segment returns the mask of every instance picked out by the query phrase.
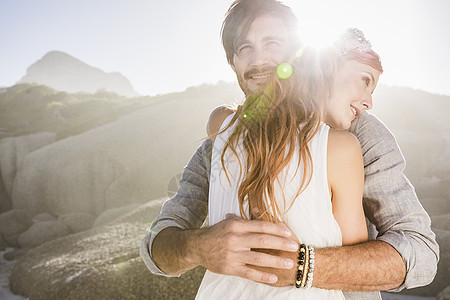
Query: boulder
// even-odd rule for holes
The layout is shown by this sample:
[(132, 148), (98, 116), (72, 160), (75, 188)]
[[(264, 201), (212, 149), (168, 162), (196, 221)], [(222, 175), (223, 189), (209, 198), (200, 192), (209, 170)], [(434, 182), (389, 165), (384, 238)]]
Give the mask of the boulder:
[(15, 247), (19, 246), (18, 241), (17, 241), (20, 234), (24, 232), (32, 225), (32, 221), (28, 213), (24, 210), (10, 210), (10, 211), (0, 214), (0, 233), (8, 245)]
[(48, 213), (42, 213), (37, 215), (32, 218), (33, 223), (41, 222), (46, 221), (52, 221), (56, 220), (56, 217)]
[(448, 286), (441, 292), (437, 295), (436, 300), (450, 300), (450, 285)]
[(4, 258), (8, 261), (11, 261), (19, 259), (21, 257), (26, 254), (29, 250), (29, 248), (15, 248), (11, 250), (4, 254)]
[(62, 223), (58, 221), (44, 221), (42, 222), (34, 223), (30, 228), (19, 236), (18, 241), (21, 247), (24, 248), (34, 247), (39, 245), (45, 242), (70, 234), (70, 230), (67, 226)]
[(2, 235), (0, 233), (0, 251), (4, 251), (6, 249), (7, 245), (7, 244)]
[(44, 132), (30, 135), (14, 137), (8, 137), (0, 140), (0, 170), (4, 185), (9, 196), (12, 196), (13, 183), (17, 173), (22, 167), (25, 156), (32, 152), (49, 144), (53, 143), (56, 139), (56, 135), (53, 133)]
[(432, 222), (431, 225), (433, 229), (438, 229), (443, 230), (450, 231), (450, 213), (447, 213), (449, 214), (432, 216), (431, 219)]
[[(75, 136), (68, 137), (27, 155), (14, 183), (12, 201), (13, 207), (26, 209), (33, 215), (43, 212), (47, 212), (57, 215), (69, 213), (89, 213), (97, 216), (106, 209), (120, 207), (135, 203), (144, 203), (149, 200), (167, 195), (167, 186), (174, 175), (180, 173), (206, 135), (205, 128), (209, 113), (224, 100), (209, 98), (193, 98), (180, 101), (160, 101), (124, 116), (117, 120)], [(185, 115), (195, 115), (186, 127)]]
[[(7, 193), (2, 177), (1, 172), (0, 173), (0, 214), (7, 211), (11, 210), (12, 206), (11, 198)], [(1, 170), (1, 166), (0, 164), (0, 168)]]
[(16, 137), (8, 137), (0, 140), (0, 213), (10, 210), (12, 207), (12, 193), (14, 180), (19, 170), (21, 169), (25, 156), (31, 152), (44, 146), (54, 142), (56, 138), (54, 133), (43, 132), (41, 133)]
[(93, 227), (98, 227), (108, 223), (118, 218), (122, 217), (139, 206), (138, 204), (133, 204), (126, 206), (122, 207), (109, 209), (101, 213), (95, 220)]
[(93, 225), (95, 221), (95, 217), (91, 214), (87, 213), (68, 213), (70, 214), (65, 214), (60, 216), (57, 220), (64, 224), (74, 233), (90, 229)]
[(164, 199), (149, 202), (126, 215), (106, 225), (68, 236), (49, 242), (30, 250), (22, 259), (17, 262), (10, 276), (10, 287), (13, 292), (34, 300), (86, 299), (84, 300), (111, 299), (193, 299), (203, 276), (204, 269), (196, 268), (178, 278), (168, 278), (151, 274), (144, 264), (139, 256), (139, 244), (146, 232), (149, 225), (159, 212)]

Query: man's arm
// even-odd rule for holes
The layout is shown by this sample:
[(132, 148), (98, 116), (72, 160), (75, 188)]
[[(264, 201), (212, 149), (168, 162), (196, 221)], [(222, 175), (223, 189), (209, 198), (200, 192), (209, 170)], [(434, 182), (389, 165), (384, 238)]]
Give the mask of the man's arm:
[(160, 214), (153, 223), (150, 230), (141, 243), (140, 254), (148, 268), (155, 274), (170, 276), (176, 276), (199, 265), (217, 273), (244, 277), (258, 282), (271, 283), (277, 281), (277, 277), (268, 272), (254, 270), (246, 265), (249, 264), (280, 269), (290, 269), (295, 265), (293, 260), (271, 255), (250, 251), (252, 247), (277, 249), (296, 253), (299, 245), (292, 240), (291, 231), (283, 224), (276, 224), (255, 220), (249, 221), (231, 217), (208, 228), (199, 228), (206, 217), (211, 153), (211, 140), (206, 140), (193, 156), (183, 172), (178, 193), (171, 199), (166, 201)]
[[(412, 288), (429, 284), (436, 274), (439, 255), (439, 248), (434, 235), (430, 227), (430, 219), (418, 200), (413, 188), (404, 174), (405, 161), (394, 138), (388, 129), (375, 117), (364, 112), (352, 125), (351, 131), (359, 139), (363, 153), (365, 177), (364, 194), (363, 204), (367, 218), (377, 229), (378, 233), (375, 240), (355, 245), (323, 249), (315, 249), (315, 264), (313, 286), (321, 288), (360, 291), (368, 291), (387, 290), (398, 291), (404, 288)], [(274, 285), (279, 286), (295, 285), (296, 269), (288, 270), (266, 270), (277, 274), (279, 281)], [(291, 253), (275, 252), (279, 255), (286, 257), (293, 257)]]
[[(379, 256), (383, 261), (383, 274), (389, 278), (394, 273), (400, 274), (401, 270), (406, 270), (406, 276), (403, 281), (389, 287), (394, 291), (426, 285), (432, 282), (437, 271), (437, 263), (439, 259), (439, 247), (435, 239), (435, 235), (431, 230), (431, 221), (418, 199), (413, 187), (406, 177), (404, 171), (406, 163), (395, 139), (386, 126), (373, 115), (363, 112), (352, 125), (351, 131), (356, 135), (360, 142), (363, 153), (365, 173), (364, 198), (363, 202), (366, 216), (378, 231), (376, 238), (377, 242), (375, 250), (384, 249), (384, 256)], [(402, 258), (403, 266), (400, 265), (398, 257)], [(394, 255), (393, 249), (398, 253)]]
[[(148, 232), (142, 241), (140, 247), (140, 255), (146, 265), (151, 272), (158, 275), (170, 276), (161, 270), (156, 264), (151, 251), (155, 237), (162, 231), (168, 228), (171, 230), (178, 228), (183, 230), (200, 228), (206, 218), (208, 211), (208, 194), (210, 167), (211, 152), (212, 146), (211, 140), (205, 140), (192, 157), (188, 164), (184, 169), (177, 194), (172, 198), (165, 202), (160, 213), (153, 222)], [(178, 275), (183, 273), (179, 271)]]

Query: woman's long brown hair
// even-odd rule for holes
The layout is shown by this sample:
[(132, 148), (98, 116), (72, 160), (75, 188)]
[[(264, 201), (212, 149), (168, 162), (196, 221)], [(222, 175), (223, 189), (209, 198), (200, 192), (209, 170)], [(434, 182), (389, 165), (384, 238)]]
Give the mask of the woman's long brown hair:
[[(302, 56), (293, 63), (294, 72), (290, 78), (284, 80), (277, 78), (261, 92), (247, 96), (243, 104), (238, 107), (231, 121), (221, 132), (226, 130), (235, 124), (235, 128), (226, 142), (222, 151), (221, 160), (226, 175), (229, 181), (225, 159), (226, 150), (231, 150), (238, 159), (241, 170), (240, 176), (242, 180), (238, 191), (238, 197), (241, 216), (247, 220), (250, 216), (246, 216), (244, 203), (248, 201), (248, 208), (251, 213), (256, 207), (260, 219), (272, 222), (279, 222), (287, 210), (282, 211), (277, 202), (275, 192), (275, 185), (280, 184), (278, 176), (285, 167), (291, 162), (296, 148), (299, 149), (297, 172), (302, 164), (302, 182), (299, 182), (299, 188), (294, 201), (309, 184), (313, 169), (311, 155), (308, 144), (319, 129), (323, 103), (331, 92), (329, 88), (334, 67), (326, 62), (328, 75), (324, 75), (321, 57), (316, 51), (304, 51)], [(246, 155), (244, 164), (240, 161), (236, 150), (237, 144), (241, 142)], [(286, 208), (286, 199), (282, 199)]]

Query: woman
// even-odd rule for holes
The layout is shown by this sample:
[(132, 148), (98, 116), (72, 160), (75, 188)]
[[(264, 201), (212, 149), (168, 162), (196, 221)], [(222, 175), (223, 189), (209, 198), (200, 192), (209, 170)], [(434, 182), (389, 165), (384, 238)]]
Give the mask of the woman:
[(207, 270), (196, 299), (255, 299), (270, 298), (293, 299), (299, 296), (320, 299), (343, 299), (342, 292), (303, 287), (312, 287), (314, 263), (313, 254), (314, 247), (329, 247), (354, 244), (367, 240), (367, 232), (362, 205), (363, 182), (364, 176), (361, 150), (356, 137), (341, 129), (348, 129), (353, 119), (361, 112), (372, 107), (372, 95), (382, 71), (379, 57), (358, 29), (349, 29), (333, 47), (320, 53), (307, 49), (293, 64), (292, 77), (289, 64), (283, 64), (278, 68), (281, 79), (277, 79), (261, 93), (249, 96), (235, 112), (222, 108), (213, 113), (207, 128), (208, 134), (215, 138), (212, 159), (212, 168), (210, 181), (209, 224), (213, 225), (224, 219), (227, 213), (233, 213), (247, 219), (254, 217), (273, 222), (284, 222), (295, 234), (303, 246), (299, 255), (297, 287), (276, 288), (240, 278), (215, 274)]

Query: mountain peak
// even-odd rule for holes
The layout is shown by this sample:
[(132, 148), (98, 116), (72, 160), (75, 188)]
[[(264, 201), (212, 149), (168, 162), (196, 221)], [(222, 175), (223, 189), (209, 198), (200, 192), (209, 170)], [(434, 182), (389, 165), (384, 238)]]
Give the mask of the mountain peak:
[(71, 93), (80, 92), (93, 93), (102, 89), (122, 95), (132, 97), (139, 95), (133, 88), (128, 79), (118, 72), (106, 73), (100, 69), (93, 67), (70, 55), (61, 51), (50, 51), (44, 55), (41, 59), (36, 62), (29, 67), (26, 74), (19, 82), (23, 82), (43, 84), (51, 87), (57, 90), (65, 91)]
[(73, 58), (73, 57), (66, 53), (61, 51), (53, 50), (54, 51), (50, 51), (45, 54), (42, 59), (51, 58), (68, 57)]

